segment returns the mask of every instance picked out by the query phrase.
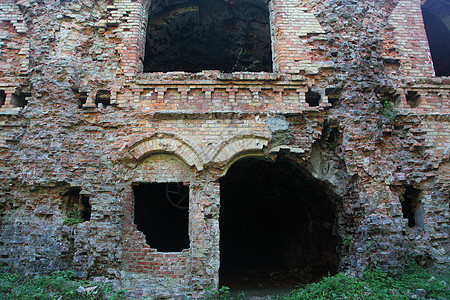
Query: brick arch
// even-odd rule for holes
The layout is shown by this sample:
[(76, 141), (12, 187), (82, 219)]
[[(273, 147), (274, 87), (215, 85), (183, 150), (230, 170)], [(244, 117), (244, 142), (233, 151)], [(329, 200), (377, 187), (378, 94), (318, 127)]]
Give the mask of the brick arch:
[(215, 164), (225, 164), (225, 171), (235, 161), (246, 156), (253, 155), (251, 156), (257, 155), (258, 156), (265, 155), (264, 148), (267, 147), (270, 139), (268, 136), (260, 136), (248, 133), (250, 134), (242, 134), (236, 135), (228, 139), (222, 141), (209, 153), (208, 157), (208, 161)]
[(132, 141), (120, 151), (120, 160), (129, 165), (134, 166), (141, 162), (150, 155), (158, 153), (170, 153), (179, 156), (188, 166), (195, 166), (198, 171), (201, 171), (206, 161), (206, 157), (202, 150), (193, 142), (187, 138), (177, 134), (164, 132), (159, 132), (143, 138), (141, 137)]

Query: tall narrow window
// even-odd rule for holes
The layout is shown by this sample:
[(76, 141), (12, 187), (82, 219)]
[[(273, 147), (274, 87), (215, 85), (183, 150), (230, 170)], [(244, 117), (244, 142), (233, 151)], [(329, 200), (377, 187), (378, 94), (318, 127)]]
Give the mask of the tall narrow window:
[(145, 57), (144, 62), (144, 72), (162, 72), (175, 71), (198, 72), (205, 70), (219, 70), (225, 72), (250, 71), (251, 72), (272, 71), (272, 62), (269, 11), (266, 0), (191, 0), (163, 1), (153, 0), (150, 9), (148, 20)]
[(6, 97), (6, 94), (4, 90), (0, 90), (0, 107), (4, 105)]
[(422, 7), (423, 18), (431, 53), (436, 76), (450, 76), (450, 21), (449, 23), (450, 15), (450, 4), (448, 1), (440, 0), (427, 0)]
[(148, 245), (162, 252), (180, 252), (184, 249), (189, 249), (188, 221), (189, 217), (189, 186), (181, 182), (172, 182), (168, 183), (142, 183), (134, 185), (135, 211), (135, 223), (138, 230), (145, 234)]

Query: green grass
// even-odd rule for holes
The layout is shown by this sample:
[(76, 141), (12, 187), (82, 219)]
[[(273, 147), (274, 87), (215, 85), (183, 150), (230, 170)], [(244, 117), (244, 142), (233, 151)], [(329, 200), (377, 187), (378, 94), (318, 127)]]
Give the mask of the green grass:
[[(331, 299), (335, 300), (346, 299), (360, 300), (391, 299), (427, 299), (446, 300), (450, 299), (450, 274), (448, 270), (446, 274), (431, 274), (415, 263), (409, 263), (404, 272), (395, 276), (390, 276), (384, 272), (376, 265), (365, 272), (362, 278), (356, 278), (344, 273), (340, 273), (336, 275), (324, 278), (319, 282), (306, 285), (298, 289), (294, 290), (287, 296), (275, 296), (274, 299), (281, 300), (306, 300), (315, 299), (320, 300)], [(222, 287), (219, 291), (212, 294), (210, 299), (218, 299), (223, 300), (234, 299), (236, 300), (245, 299), (245, 295), (241, 295), (236, 298), (231, 297), (229, 289)], [(425, 293), (426, 298), (420, 297), (421, 293)]]
[(111, 285), (102, 283), (98, 285), (88, 281), (79, 280), (74, 278), (75, 273), (71, 271), (60, 271), (51, 273), (47, 275), (40, 275), (32, 276), (23, 274), (9, 270), (0, 270), (0, 299), (20, 299), (24, 300), (33, 299), (37, 299), (41, 300), (48, 299), (78, 299), (82, 300), (87, 299), (125, 299), (124, 295), (124, 291), (114, 291)]
[[(439, 300), (450, 299), (450, 267), (445, 274), (432, 274), (414, 263), (409, 263), (404, 272), (394, 276), (389, 276), (376, 265), (365, 272), (362, 278), (356, 278), (343, 273), (324, 278), (319, 282), (306, 285), (293, 291), (288, 296), (278, 296), (274, 298), (280, 300), (325, 299), (362, 299), (366, 300), (379, 299), (425, 299), (417, 297), (419, 289), (426, 294), (426, 298)], [(59, 271), (44, 275), (29, 276), (4, 269), (0, 271), (0, 299), (88, 299), (125, 299), (124, 290), (114, 291), (111, 285), (81, 280), (74, 278), (75, 273), (71, 271)], [(212, 292), (208, 299), (215, 299), (226, 300), (233, 299), (230, 294), (230, 288), (223, 287), (217, 292)], [(236, 299), (245, 299), (245, 295), (239, 295)]]
[(426, 298), (439, 299), (450, 299), (450, 287), (449, 289), (450, 278), (449, 274), (443, 275), (432, 275), (425, 270), (414, 263), (409, 263), (404, 272), (395, 276), (390, 276), (383, 272), (379, 267), (375, 266), (369, 269), (364, 273), (362, 278), (356, 278), (346, 274), (340, 273), (334, 276), (322, 279), (320, 282), (307, 285), (300, 289), (294, 291), (288, 296), (278, 298), (283, 300), (317, 299), (364, 299), (368, 300), (377, 299), (421, 299), (415, 295), (420, 296), (417, 290), (423, 290), (426, 294)]

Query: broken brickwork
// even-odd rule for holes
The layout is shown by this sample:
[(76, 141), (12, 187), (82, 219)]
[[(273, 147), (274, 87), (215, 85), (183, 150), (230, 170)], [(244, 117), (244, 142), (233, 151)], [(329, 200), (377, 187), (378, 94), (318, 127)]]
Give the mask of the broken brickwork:
[[(221, 245), (221, 208), (226, 209), (225, 180), (240, 195), (239, 182), (246, 186), (247, 179), (228, 171), (237, 166), (252, 176), (257, 190), (262, 190), (268, 177), (272, 189), (266, 193), (246, 191), (258, 205), (241, 205), (257, 225), (268, 221), (255, 218), (271, 212), (258, 206), (286, 207), (286, 215), (297, 208), (299, 217), (289, 217), (300, 233), (278, 242), (269, 240), (266, 245), (287, 243), (273, 254), (273, 264), (286, 265), (284, 272), (300, 282), (340, 271), (359, 273), (376, 261), (387, 270), (401, 269), (408, 253), (413, 253), (428, 265), (443, 268), (450, 258), (449, 229), (450, 78), (435, 75), (420, 5), (443, 6), (442, 11), (448, 11), (448, 3), (440, 0), (388, 0), (364, 1), (330, 0), (212, 1), (202, 10), (201, 1), (177, 0), (85, 0), (63, 1), (31, 0), (7, 0), (0, 2), (0, 261), (28, 272), (42, 272), (73, 268), (79, 277), (110, 281), (127, 289), (132, 297), (201, 297), (207, 288), (215, 288), (224, 281), (229, 247)], [(152, 11), (166, 12), (160, 20), (178, 19), (185, 14), (203, 13), (204, 18), (214, 16), (214, 5), (233, 12), (233, 6), (251, 6), (268, 11), (273, 72), (205, 70), (198, 73), (178, 72), (144, 73), (145, 55), (148, 18)], [(134, 186), (138, 184), (182, 182), (189, 186), (189, 247), (179, 252), (162, 252), (152, 246), (151, 237), (138, 230), (134, 220)], [(64, 222), (72, 212), (82, 214), (90, 207), (90, 217), (70, 227)], [(262, 166), (255, 159), (277, 164), (269, 178)], [(283, 185), (283, 167), (292, 179), (293, 191)], [(306, 263), (317, 263), (316, 275)], [(254, 236), (262, 239), (264, 234), (254, 231)], [(316, 259), (318, 250), (325, 259)], [(439, 25), (446, 16), (438, 15)], [(330, 241), (324, 247), (320, 239)]]

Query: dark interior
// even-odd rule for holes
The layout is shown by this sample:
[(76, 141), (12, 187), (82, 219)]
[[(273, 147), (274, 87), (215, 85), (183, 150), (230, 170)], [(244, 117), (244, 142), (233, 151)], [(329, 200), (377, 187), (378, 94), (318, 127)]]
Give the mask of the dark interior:
[(3, 104), (4, 105), (6, 97), (6, 93), (2, 90), (0, 90), (0, 108)]
[(420, 194), (420, 190), (416, 189), (412, 186), (408, 185), (407, 187), (406, 185), (405, 191), (403, 197), (403, 201), (401, 202), (402, 208), (403, 217), (407, 219), (408, 219), (408, 226), (413, 228), (416, 224), (416, 210), (420, 203), (418, 199)]
[(433, 62), (436, 76), (450, 76), (450, 32), (448, 26), (441, 20), (444, 18), (448, 18), (450, 11), (450, 2), (442, 0), (428, 0), (422, 7), (423, 18), (429, 44)]
[(265, 71), (272, 72), (272, 62), (269, 11), (267, 1), (261, 0), (177, 0), (169, 1), (153, 0), (151, 6), (148, 20), (144, 64), (144, 72), (162, 72), (175, 71), (198, 72), (205, 70), (219, 70), (223, 72), (250, 71), (254, 72)]
[(309, 173), (288, 159), (280, 157), (274, 162), (251, 158), (242, 159), (235, 163), (221, 180), (221, 210), (220, 214), (221, 250), (220, 284), (234, 288), (262, 288), (293, 287), (300, 283), (313, 282), (329, 274), (336, 274), (338, 267), (338, 255), (337, 250), (340, 240), (335, 234), (335, 202), (337, 198), (326, 186), (311, 177)]
[(182, 183), (141, 183), (133, 186), (135, 201), (135, 222), (137, 229), (145, 234), (147, 243), (151, 247), (163, 252), (180, 252), (184, 249), (188, 249), (190, 244), (188, 233), (188, 223), (189, 215), (188, 211), (189, 195), (189, 186)]

